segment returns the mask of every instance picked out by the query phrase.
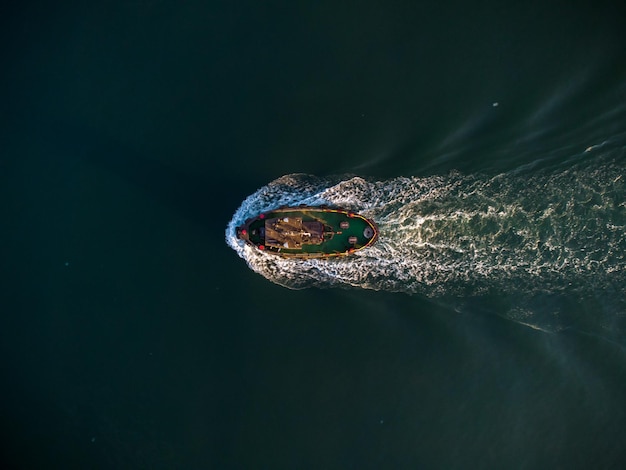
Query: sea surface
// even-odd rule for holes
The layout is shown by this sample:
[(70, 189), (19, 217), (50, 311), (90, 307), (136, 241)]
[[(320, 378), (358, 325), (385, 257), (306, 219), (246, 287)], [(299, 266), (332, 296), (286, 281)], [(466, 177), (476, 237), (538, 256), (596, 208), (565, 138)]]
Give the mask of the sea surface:
[[(170, 469), (589, 468), (626, 468), (626, 9), (615, 1), (547, 2), (253, 2), (129, 0), (124, 2), (24, 3), (6, 9), (0, 34), (2, 102), (0, 144), (0, 359), (0, 467), (9, 469), (132, 468)], [(377, 244), (346, 259), (285, 260), (247, 248), (234, 235), (234, 228), (247, 218), (285, 203), (339, 205), (374, 219), (381, 230)]]

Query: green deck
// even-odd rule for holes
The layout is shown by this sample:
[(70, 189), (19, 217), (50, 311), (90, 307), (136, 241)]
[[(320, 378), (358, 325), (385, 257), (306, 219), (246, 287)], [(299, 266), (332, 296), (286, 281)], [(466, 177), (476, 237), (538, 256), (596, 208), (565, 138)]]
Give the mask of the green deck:
[[(358, 250), (371, 244), (376, 238), (377, 229), (363, 217), (357, 214), (349, 215), (348, 211), (332, 209), (316, 209), (293, 209), (285, 210), (281, 209), (265, 213), (263, 219), (258, 218), (248, 225), (251, 232), (265, 226), (266, 221), (276, 218), (300, 218), (304, 221), (319, 221), (331, 229), (334, 235), (324, 237), (324, 241), (320, 244), (304, 244), (299, 248), (292, 249), (284, 247), (277, 249), (264, 247), (267, 251), (288, 257), (323, 257), (344, 254)], [(250, 236), (250, 241), (257, 246), (265, 243), (260, 237)], [(374, 233), (374, 237), (368, 238), (364, 235), (364, 231), (367, 227), (371, 227)], [(339, 226), (342, 221), (348, 222), (350, 227), (343, 229)], [(356, 243), (352, 244), (347, 240), (353, 236), (357, 238)]]

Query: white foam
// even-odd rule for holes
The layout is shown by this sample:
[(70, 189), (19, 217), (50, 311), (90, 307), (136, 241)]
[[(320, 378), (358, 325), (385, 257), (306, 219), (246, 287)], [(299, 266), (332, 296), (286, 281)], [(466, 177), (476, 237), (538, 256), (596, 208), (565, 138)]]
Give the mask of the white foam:
[[(262, 188), (246, 199), (233, 217), (226, 231), (226, 241), (253, 269), (273, 282), (291, 288), (318, 286), (339, 286), (422, 294), (427, 296), (452, 295), (474, 295), (496, 290), (533, 293), (592, 289), (625, 284), (626, 224), (624, 167), (615, 163), (583, 162), (551, 173), (514, 171), (494, 177), (454, 174), (424, 178), (401, 177), (383, 181), (369, 181), (360, 177), (319, 178), (300, 174), (284, 176)], [(247, 247), (235, 237), (235, 228), (247, 218), (280, 205), (324, 204), (349, 208), (375, 220), (380, 230), (380, 237), (375, 245), (348, 258), (321, 260), (286, 260)]]

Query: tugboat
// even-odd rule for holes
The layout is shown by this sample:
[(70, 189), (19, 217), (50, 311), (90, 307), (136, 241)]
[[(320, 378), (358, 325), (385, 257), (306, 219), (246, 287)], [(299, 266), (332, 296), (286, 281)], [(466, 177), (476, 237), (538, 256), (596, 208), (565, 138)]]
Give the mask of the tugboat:
[(372, 245), (378, 237), (379, 232), (375, 223), (363, 216), (342, 208), (330, 208), (323, 206), (312, 206), (303, 205), (296, 207), (282, 207), (260, 214), (253, 218), (246, 220), (244, 224), (236, 228), (236, 236), (251, 246), (259, 250), (286, 258), (310, 259), (315, 258), (326, 258), (350, 255)]

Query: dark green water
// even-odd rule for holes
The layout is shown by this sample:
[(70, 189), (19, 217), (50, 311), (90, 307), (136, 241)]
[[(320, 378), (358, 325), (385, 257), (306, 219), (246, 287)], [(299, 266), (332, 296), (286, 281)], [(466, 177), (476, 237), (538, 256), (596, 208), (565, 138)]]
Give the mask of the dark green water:
[[(128, 1), (98, 5), (29, 3), (5, 10), (2, 32), (0, 175), (2, 267), (0, 346), (2, 372), (0, 460), (3, 468), (623, 468), (626, 464), (626, 237), (626, 10), (617, 2), (464, 2), (336, 4)], [(247, 252), (231, 238), (233, 222), (275, 204), (306, 201), (342, 204), (373, 217), (382, 229), (377, 245), (350, 260), (289, 263)]]

